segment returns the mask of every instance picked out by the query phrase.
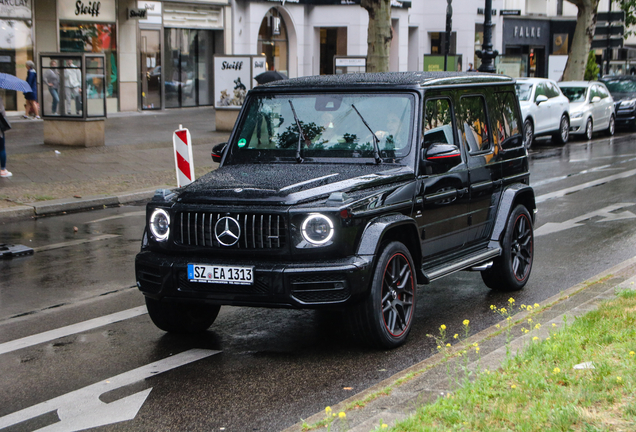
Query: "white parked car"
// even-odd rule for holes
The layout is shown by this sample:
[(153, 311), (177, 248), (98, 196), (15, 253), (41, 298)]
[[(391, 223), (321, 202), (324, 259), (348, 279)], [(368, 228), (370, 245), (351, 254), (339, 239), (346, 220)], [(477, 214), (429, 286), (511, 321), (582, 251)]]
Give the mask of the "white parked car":
[(614, 135), (615, 127), (615, 114), (614, 101), (609, 91), (603, 83), (596, 81), (566, 81), (558, 84), (564, 95), (570, 100), (570, 134), (576, 135), (580, 135), (589, 140), (591, 139), (594, 132), (604, 131), (610, 136)]
[(554, 81), (542, 78), (521, 78), (516, 80), (516, 89), (524, 122), (524, 140), (527, 148), (531, 147), (535, 137), (550, 134), (557, 143), (562, 144), (568, 143), (570, 124), (570, 106), (568, 98), (564, 96), (560, 89)]

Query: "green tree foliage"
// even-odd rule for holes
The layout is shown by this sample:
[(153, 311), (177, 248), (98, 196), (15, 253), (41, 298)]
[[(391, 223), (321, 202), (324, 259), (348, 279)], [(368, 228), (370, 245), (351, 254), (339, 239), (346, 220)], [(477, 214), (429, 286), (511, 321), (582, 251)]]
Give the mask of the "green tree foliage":
[(636, 24), (636, 0), (612, 0), (612, 4), (618, 5), (619, 9), (625, 11), (626, 15), (625, 28), (624, 38), (627, 39), (627, 37), (631, 35), (636, 34), (636, 30), (633, 28)]
[(597, 80), (600, 70), (599, 66), (596, 62), (596, 57), (595, 53), (592, 49), (588, 55), (587, 65), (586, 66), (584, 78), (586, 80)]

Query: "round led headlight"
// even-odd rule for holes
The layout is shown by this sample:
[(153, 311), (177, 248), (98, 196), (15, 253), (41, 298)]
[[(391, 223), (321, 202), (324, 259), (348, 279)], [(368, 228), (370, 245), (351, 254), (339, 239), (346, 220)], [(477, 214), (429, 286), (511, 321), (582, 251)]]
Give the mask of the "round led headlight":
[(163, 209), (155, 209), (150, 217), (149, 223), (149, 227), (151, 232), (157, 241), (164, 241), (168, 238), (170, 227), (170, 217), (167, 211)]
[(304, 221), (302, 225), (302, 237), (308, 242), (314, 245), (322, 245), (330, 241), (333, 236), (334, 232), (333, 222), (327, 217), (321, 214), (310, 214)]

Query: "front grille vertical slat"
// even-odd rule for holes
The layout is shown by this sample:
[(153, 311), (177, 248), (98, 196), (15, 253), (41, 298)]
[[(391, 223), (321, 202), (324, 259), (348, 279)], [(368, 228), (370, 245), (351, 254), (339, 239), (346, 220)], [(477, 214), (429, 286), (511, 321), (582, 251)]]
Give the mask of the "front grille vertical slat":
[(258, 214), (236, 213), (231, 215), (237, 222), (241, 230), (239, 241), (235, 245), (228, 247), (221, 245), (216, 238), (216, 223), (227, 214), (203, 212), (191, 212), (186, 211), (177, 213), (175, 226), (176, 234), (175, 242), (182, 245), (208, 249), (213, 248), (222, 249), (226, 248), (245, 249), (277, 249), (285, 247), (287, 240), (286, 225), (284, 216), (273, 214)]
[(195, 246), (198, 246), (198, 213), (195, 212), (194, 217), (194, 232), (195, 242)]

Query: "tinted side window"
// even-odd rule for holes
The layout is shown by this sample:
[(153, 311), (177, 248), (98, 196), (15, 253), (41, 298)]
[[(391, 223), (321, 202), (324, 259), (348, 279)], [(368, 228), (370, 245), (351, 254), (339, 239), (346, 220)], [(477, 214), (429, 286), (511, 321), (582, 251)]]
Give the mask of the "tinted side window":
[(513, 92), (502, 92), (495, 94), (495, 106), (490, 106), (491, 120), (491, 125), (493, 132), (493, 141), (504, 148), (519, 146), (523, 144), (521, 136), (520, 118), (517, 113), (516, 103)]
[(455, 144), (453, 135), (452, 116), (451, 104), (449, 99), (428, 99), (426, 103), (423, 132), (424, 134), (423, 138), (424, 148), (428, 148), (432, 144)]
[(609, 93), (607, 89), (604, 85), (599, 85), (598, 88), (598, 92), (601, 98), (605, 98), (609, 97)]
[(550, 82), (547, 83), (547, 96), (550, 98), (556, 97), (560, 96), (560, 92), (558, 88), (554, 83)]
[(477, 152), (488, 151), (493, 147), (489, 137), (488, 125), (486, 115), (486, 105), (483, 96), (465, 96), (460, 99), (460, 105), (458, 109), (458, 126), (464, 143), (471, 153)]

